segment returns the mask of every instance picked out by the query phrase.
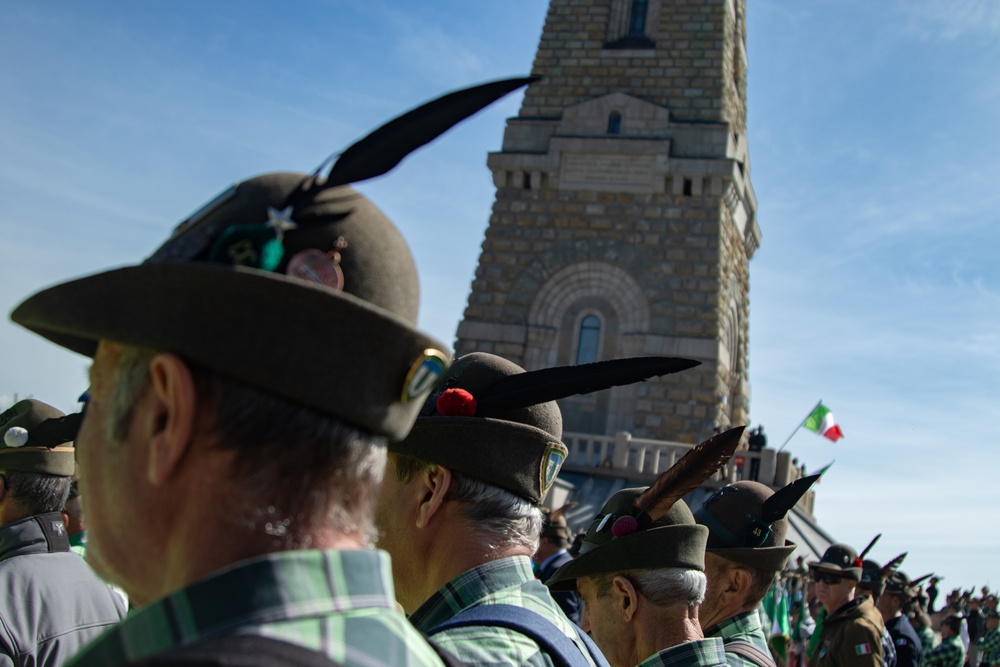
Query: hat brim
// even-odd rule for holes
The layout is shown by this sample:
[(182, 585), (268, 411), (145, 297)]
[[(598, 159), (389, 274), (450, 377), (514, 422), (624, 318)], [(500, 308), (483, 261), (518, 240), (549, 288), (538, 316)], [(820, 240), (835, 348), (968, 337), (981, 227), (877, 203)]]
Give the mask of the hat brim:
[(12, 312), (11, 320), (70, 350), (92, 357), (100, 339), (177, 353), (189, 361), (249, 385), (337, 417), (346, 422), (393, 439), (404, 438), (421, 406), (425, 393), (405, 400), (406, 373), (422, 358), (424, 349), (445, 350), (444, 346), (392, 314), (351, 295), (277, 274), (239, 267), (168, 263), (148, 264), (112, 270), (60, 284), (29, 297)]
[(8, 447), (0, 449), (0, 471), (12, 471), (34, 473), (66, 477), (73, 476), (76, 464), (73, 446), (60, 446), (55, 448), (26, 446), (17, 448)]
[(672, 567), (701, 571), (705, 569), (704, 554), (709, 532), (705, 526), (694, 524), (681, 524), (650, 528), (617, 538), (583, 553), (561, 567), (544, 583), (553, 591), (575, 590), (577, 578), (639, 569), (656, 569)]
[(717, 549), (707, 548), (706, 552), (736, 563), (759, 569), (777, 572), (784, 568), (788, 559), (796, 549), (796, 544), (786, 540), (785, 546), (760, 547), (756, 548), (725, 548)]
[(564, 460), (566, 452), (565, 445), (546, 431), (526, 424), (493, 418), (452, 416), (433, 416), (418, 418), (409, 434), (403, 441), (391, 444), (389, 448), (392, 452), (444, 467), (509, 491), (538, 504), (548, 490), (548, 484), (556, 475), (545, 467), (551, 464), (547, 455), (550, 449), (558, 451)]
[(818, 570), (853, 578), (855, 582), (860, 582), (862, 573), (862, 568), (858, 567), (852, 567), (842, 568), (836, 565), (820, 561), (813, 561), (806, 564), (811, 569)]

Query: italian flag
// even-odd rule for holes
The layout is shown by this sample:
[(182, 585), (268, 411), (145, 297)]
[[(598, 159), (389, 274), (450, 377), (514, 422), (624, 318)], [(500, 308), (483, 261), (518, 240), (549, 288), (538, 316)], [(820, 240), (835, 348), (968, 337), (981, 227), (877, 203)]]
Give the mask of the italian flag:
[(829, 409), (820, 402), (812, 412), (806, 419), (802, 426), (835, 442), (844, 436), (840, 428), (836, 423), (833, 415)]

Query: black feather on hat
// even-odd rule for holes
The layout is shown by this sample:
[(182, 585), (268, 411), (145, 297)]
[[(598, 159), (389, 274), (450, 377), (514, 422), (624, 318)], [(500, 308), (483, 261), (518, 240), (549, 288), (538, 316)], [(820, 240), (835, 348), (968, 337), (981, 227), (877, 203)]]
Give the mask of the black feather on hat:
[(631, 358), (529, 371), (501, 357), (477, 351), (458, 358), (426, 402), (410, 433), (403, 441), (390, 445), (392, 452), (445, 467), (509, 491), (538, 505), (547, 493), (568, 453), (562, 441), (562, 417), (555, 400), (577, 394), (582, 394), (677, 372), (697, 366), (699, 362), (686, 359), (658, 357)]
[(518, 78), (488, 83), (445, 95), (390, 121), (344, 151), (328, 175), (287, 173), (266, 174), (235, 184), (180, 224), (170, 238), (143, 263), (67, 282), (34, 294), (12, 312), (12, 320), (64, 347), (91, 357), (101, 339), (177, 353), (194, 364), (395, 440), (406, 435), (426, 395), (449, 362), (444, 345), (416, 329), (419, 293), (416, 268), (403, 236), (380, 210), (346, 184), (385, 174), (410, 153), (485, 106), (535, 79)]
[(0, 471), (17, 471), (69, 477), (75, 473), (75, 455), (72, 443), (79, 428), (81, 417), (79, 413), (68, 415), (49, 405), (35, 399), (25, 399), (0, 414)]
[(786, 539), (788, 524), (786, 515), (818, 478), (817, 474), (798, 479), (775, 492), (765, 485), (755, 481), (741, 481), (722, 487), (712, 494), (694, 514), (697, 523), (707, 526), (710, 532), (706, 551), (726, 559), (752, 567), (777, 572), (783, 568), (789, 556), (794, 552), (796, 545)]

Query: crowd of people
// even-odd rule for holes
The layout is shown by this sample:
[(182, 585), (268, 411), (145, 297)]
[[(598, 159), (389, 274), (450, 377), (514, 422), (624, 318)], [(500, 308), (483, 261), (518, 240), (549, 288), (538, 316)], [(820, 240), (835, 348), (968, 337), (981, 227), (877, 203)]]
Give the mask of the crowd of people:
[[(947, 595), (944, 605), (935, 606), (940, 578), (929, 574), (912, 579), (900, 569), (905, 553), (884, 566), (868, 558), (861, 558), (847, 545), (835, 545), (832, 549), (854, 563), (853, 567), (831, 567), (831, 552), (824, 555), (822, 562), (806, 563), (801, 556), (777, 577), (773, 586), (773, 595), (782, 601), (779, 612), (783, 618), (773, 621), (769, 640), (779, 662), (799, 666), (812, 664), (825, 645), (820, 638), (828, 615), (835, 613), (846, 597), (858, 605), (858, 616), (869, 600), (879, 617), (866, 610), (871, 628), (877, 628), (881, 617), (883, 663), (905, 667), (918, 665), (972, 667), (1000, 665), (1000, 614), (997, 610), (998, 597), (985, 586), (979, 591), (954, 589)], [(850, 588), (853, 582), (853, 592), (838, 591), (830, 586)], [(778, 607), (762, 608), (763, 613), (773, 615)]]
[[(746, 436), (739, 426), (699, 444), (647, 487), (619, 490), (595, 515), (572, 553), (565, 518), (540, 508), (567, 455), (557, 399), (691, 369), (697, 361), (643, 357), (529, 371), (486, 351), (451, 359), (444, 346), (416, 328), (417, 282), (413, 258), (395, 225), (349, 185), (387, 172), (415, 148), (530, 79), (498, 81), (446, 95), (386, 124), (339, 155), (327, 172), (266, 174), (238, 183), (183, 222), (143, 263), (59, 284), (28, 297), (11, 315), (14, 321), (64, 347), (93, 358), (83, 413), (68, 416), (33, 398), (0, 413), (0, 572), (8, 593), (0, 609), (0, 665), (90, 667), (191, 665), (550, 665), (644, 667), (675, 665), (882, 665), (903, 646), (893, 632), (913, 608), (913, 584), (897, 569), (875, 573), (885, 588), (859, 596), (865, 566), (850, 547), (835, 544), (819, 559), (775, 584), (797, 546), (787, 541), (788, 513), (818, 476), (804, 477), (777, 491), (750, 479), (722, 486), (696, 509), (682, 500), (729, 461)], [(922, 652), (924, 665), (962, 665), (964, 628), (974, 634), (971, 609), (964, 625), (945, 614), (939, 645)], [(799, 605), (791, 645), (777, 646), (771, 626), (786, 595)], [(985, 615), (980, 658), (992, 665), (996, 600)]]

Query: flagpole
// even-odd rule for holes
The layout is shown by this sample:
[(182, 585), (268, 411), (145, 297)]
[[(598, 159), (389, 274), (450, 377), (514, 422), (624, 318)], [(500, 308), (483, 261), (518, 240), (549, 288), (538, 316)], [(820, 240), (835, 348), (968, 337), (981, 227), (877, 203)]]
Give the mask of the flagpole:
[(812, 414), (822, 403), (822, 399), (820, 399), (814, 408), (809, 411), (804, 419), (800, 423), (792, 432), (777, 451), (777, 454), (781, 452), (796, 433), (801, 429)]

